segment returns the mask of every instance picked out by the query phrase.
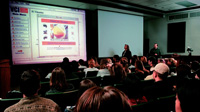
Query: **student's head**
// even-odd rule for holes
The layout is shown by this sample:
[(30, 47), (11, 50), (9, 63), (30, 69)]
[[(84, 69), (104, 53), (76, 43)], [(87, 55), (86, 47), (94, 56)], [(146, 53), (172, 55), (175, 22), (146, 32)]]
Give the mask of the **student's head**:
[(63, 59), (63, 63), (69, 63), (69, 58), (68, 57), (64, 57)]
[(143, 63), (147, 63), (147, 59), (146, 56), (142, 56), (140, 59)]
[(121, 91), (113, 87), (103, 87), (105, 88), (97, 87), (98, 86), (90, 88), (89, 89), (85, 91), (79, 99), (76, 105), (75, 112), (131, 112), (131, 107), (128, 101), (128, 97)]
[(162, 63), (159, 63), (155, 66), (153, 74), (154, 79), (158, 79), (158, 78), (162, 80), (164, 80), (168, 77), (169, 73), (169, 69), (170, 70), (168, 66), (166, 64)]
[(79, 93), (78, 96), (79, 97), (88, 89), (97, 85), (91, 80), (89, 79), (83, 79), (80, 83), (79, 89)]
[(139, 60), (136, 60), (135, 63), (135, 68), (141, 70), (145, 69), (144, 68), (143, 62)]
[(148, 63), (151, 67), (151, 65), (154, 66), (157, 64), (157, 61), (155, 57), (151, 56), (148, 58)]
[(114, 63), (115, 62), (119, 62), (120, 60), (120, 59), (119, 55), (114, 55), (113, 58)]
[(128, 66), (128, 61), (127, 57), (122, 57), (120, 61), (120, 63), (124, 66), (122, 67)]
[(108, 61), (105, 57), (105, 59), (101, 59), (100, 64), (100, 69), (104, 69), (107, 68)]
[(124, 69), (123, 70), (123, 66), (120, 64), (116, 64), (112, 67), (111, 74), (111, 75), (115, 77), (116, 80), (120, 81), (124, 79), (127, 75)]
[(176, 69), (178, 79), (187, 78), (188, 78), (189, 75), (190, 77), (191, 72), (191, 68), (188, 66), (190, 65), (184, 64), (177, 66)]
[(40, 88), (40, 76), (38, 72), (34, 70), (26, 70), (28, 71), (24, 71), (21, 76), (20, 83), (20, 90), (24, 95), (28, 97), (32, 96), (37, 93)]
[(200, 86), (200, 80), (191, 79), (189, 80), (190, 79), (185, 79), (184, 83), (179, 84), (179, 86), (177, 86), (176, 102), (175, 106), (176, 112), (199, 112), (200, 110), (198, 101), (199, 102), (200, 100), (200, 89), (199, 84)]
[(80, 64), (78, 65), (85, 65), (85, 61), (83, 59), (79, 59), (78, 63)]
[(52, 87), (58, 90), (64, 90), (62, 89), (66, 88), (67, 85), (65, 73), (63, 69), (60, 68), (62, 67), (56, 67), (52, 72), (52, 74), (50, 78), (50, 87)]
[(94, 62), (96, 61), (92, 58), (88, 60), (88, 66), (92, 68), (95, 67), (96, 62)]

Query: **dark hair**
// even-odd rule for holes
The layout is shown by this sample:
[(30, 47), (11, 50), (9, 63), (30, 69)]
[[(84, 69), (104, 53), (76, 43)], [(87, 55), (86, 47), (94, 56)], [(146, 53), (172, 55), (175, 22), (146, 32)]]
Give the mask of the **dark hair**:
[(118, 80), (119, 82), (126, 78), (127, 74), (123, 68), (124, 67), (120, 64), (114, 64), (111, 71), (111, 76), (114, 76), (117, 82)]
[(97, 87), (93, 87), (85, 91), (79, 99), (77, 103), (75, 108), (75, 112), (131, 112), (132, 110), (130, 105), (128, 101), (128, 97), (121, 91), (113, 87), (105, 87), (103, 88), (99, 87), (95, 86)]
[(53, 88), (54, 88), (59, 91), (65, 91), (68, 85), (68, 82), (67, 84), (65, 73), (63, 69), (60, 68), (62, 67), (56, 67), (52, 72), (52, 74), (50, 78), (50, 87)]
[(177, 87), (177, 96), (180, 102), (180, 107), (181, 105), (182, 112), (193, 112), (197, 111), (196, 112), (200, 111), (199, 105), (198, 101), (200, 101), (200, 89), (199, 84), (200, 86), (200, 80), (194, 79), (185, 79), (184, 83), (179, 84)]
[(73, 72), (77, 72), (78, 70), (78, 66), (79, 66), (77, 61), (75, 60), (74, 59), (71, 63), (71, 71)]
[(154, 66), (157, 64), (157, 61), (155, 57), (153, 56), (151, 56), (147, 59), (151, 61)]
[(114, 55), (113, 58), (115, 58), (118, 63), (120, 60), (120, 59), (119, 55)]
[(40, 87), (40, 76), (38, 72), (34, 70), (26, 70), (28, 71), (24, 71), (21, 76), (20, 83), (20, 91), (28, 97), (33, 96), (36, 92), (37, 94), (37, 92)]
[(83, 59), (79, 59), (78, 63), (81, 65), (85, 65), (85, 61)]
[(69, 58), (68, 57), (64, 57), (63, 59), (63, 63), (69, 63)]
[(100, 69), (104, 69), (107, 68), (108, 60), (106, 59), (101, 59), (100, 64)]
[(190, 69), (189, 65), (185, 64), (181, 65), (180, 65), (176, 67), (177, 75), (178, 79), (187, 78), (191, 73), (191, 67)]
[(144, 66), (142, 61), (138, 60), (137, 61), (136, 59), (135, 64), (136, 69), (143, 70), (144, 70)]
[(97, 85), (91, 80), (89, 79), (83, 79), (80, 83), (79, 89), (78, 98), (88, 89), (95, 86)]
[(124, 45), (127, 46), (127, 50), (130, 51), (129, 45), (127, 44)]

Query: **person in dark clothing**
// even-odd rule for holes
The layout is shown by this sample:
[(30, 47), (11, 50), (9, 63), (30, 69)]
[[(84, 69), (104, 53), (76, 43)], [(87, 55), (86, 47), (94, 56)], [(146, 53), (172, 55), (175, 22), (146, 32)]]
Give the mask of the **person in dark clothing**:
[(183, 84), (182, 82), (177, 85), (176, 95), (175, 108), (176, 112), (198, 112), (200, 111), (199, 104), (200, 103), (196, 103), (200, 100), (200, 90), (199, 86), (200, 84), (200, 80), (192, 79), (185, 79)]
[(157, 98), (160, 97), (171, 95), (175, 93), (173, 90), (173, 85), (171, 85), (167, 82), (166, 78), (167, 79), (169, 72), (169, 68), (166, 64), (162, 63), (160, 63), (155, 66), (153, 74), (153, 78), (155, 82), (151, 85), (146, 85), (148, 86), (144, 87), (143, 91), (145, 96), (146, 96), (147, 100), (152, 100)]
[(158, 44), (156, 42), (154, 45), (154, 49), (153, 47), (150, 51), (150, 56), (155, 56), (153, 57), (159, 58), (161, 55), (160, 49), (158, 48)]
[(126, 57), (128, 59), (128, 63), (130, 63), (130, 59), (132, 58), (132, 54), (129, 48), (129, 45), (125, 44), (123, 54), (122, 52), (122, 57)]

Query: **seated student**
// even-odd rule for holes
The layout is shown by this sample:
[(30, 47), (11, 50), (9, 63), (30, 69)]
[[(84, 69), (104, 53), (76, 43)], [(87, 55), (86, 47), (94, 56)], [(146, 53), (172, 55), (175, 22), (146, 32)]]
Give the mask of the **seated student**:
[(111, 72), (111, 76), (113, 76), (115, 80), (115, 83), (122, 83), (127, 76), (127, 74), (123, 68), (124, 67), (120, 64), (114, 64), (111, 69), (110, 74)]
[[(97, 85), (91, 80), (89, 79), (85, 79), (81, 81), (80, 84), (78, 93), (78, 97), (79, 99), (81, 95), (88, 89)], [(75, 106), (67, 106), (65, 110), (65, 112), (73, 112)]]
[(27, 70), (29, 71), (24, 71), (22, 75), (21, 74), (20, 86), (20, 90), (23, 94), (23, 98), (17, 103), (7, 108), (4, 112), (60, 112), (60, 109), (58, 105), (53, 101), (49, 99), (38, 96), (38, 90), (39, 90), (41, 85), (40, 84), (40, 77), (39, 73), (34, 70)]
[(95, 66), (95, 60), (92, 58), (88, 60), (88, 65), (89, 67), (85, 69), (84, 68), (85, 76), (86, 78), (87, 76), (87, 72), (90, 71), (98, 71), (98, 70)]
[(200, 110), (198, 101), (200, 101), (200, 89), (199, 84), (200, 86), (200, 81), (196, 79), (185, 79), (184, 83), (178, 84), (177, 87), (176, 95), (175, 108), (176, 112), (199, 112)]
[(52, 74), (50, 80), (50, 90), (46, 92), (46, 94), (49, 93), (63, 92), (67, 91), (75, 89), (73, 88), (75, 87), (71, 84), (67, 83), (65, 73), (63, 69), (60, 68), (62, 67), (56, 67), (52, 72)]
[(78, 64), (79, 64), (78, 68), (80, 69), (84, 69), (88, 67), (86, 66), (84, 60), (83, 59), (79, 59)]
[(100, 66), (100, 68), (97, 75), (99, 77), (110, 76), (110, 71), (109, 70), (111, 66), (110, 67), (108, 59), (101, 59)]
[(131, 71), (131, 69), (130, 71), (129, 66), (128, 59), (126, 57), (122, 57), (120, 61), (121, 65), (122, 65), (124, 70), (127, 74), (132, 72)]
[(144, 63), (142, 64), (146, 67), (150, 66), (148, 64), (147, 57), (146, 56), (142, 56), (141, 58), (140, 56), (140, 60)]
[(128, 101), (128, 97), (121, 91), (113, 87), (109, 86), (103, 87), (105, 88), (97, 87), (98, 86), (90, 88), (83, 93), (79, 99), (76, 105), (74, 112), (132, 112), (132, 109)]
[(113, 63), (116, 64), (120, 64), (120, 59), (119, 55), (114, 55), (113, 58)]
[(144, 80), (144, 78), (150, 74), (149, 70), (146, 69), (143, 64), (142, 61), (138, 60), (136, 60), (135, 65), (135, 75), (141, 79), (139, 80)]
[(129, 69), (132, 71), (130, 72), (135, 72), (135, 64), (136, 60), (139, 60), (139, 57), (137, 55), (133, 55), (130, 61), (131, 61), (130, 64)]
[(153, 78), (153, 70), (155, 66), (157, 63), (156, 58), (152, 56), (151, 55), (148, 59), (148, 63), (150, 67), (150, 71), (149, 69), (151, 75), (149, 75), (143, 80), (152, 80)]
[(168, 80), (166, 80), (169, 74), (169, 68), (166, 64), (162, 63), (160, 63), (156, 65), (154, 69), (153, 76), (155, 82), (151, 85), (147, 85), (147, 86), (143, 88), (143, 92), (147, 99), (148, 100), (154, 99), (160, 97), (166, 96), (174, 94), (173, 87), (173, 85), (171, 85), (166, 81)]

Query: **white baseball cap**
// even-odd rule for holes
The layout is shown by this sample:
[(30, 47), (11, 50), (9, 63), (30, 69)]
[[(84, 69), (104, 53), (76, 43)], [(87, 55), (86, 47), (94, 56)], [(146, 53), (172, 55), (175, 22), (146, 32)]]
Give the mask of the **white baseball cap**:
[(170, 69), (169, 69), (168, 65), (167, 65), (164, 63), (158, 63), (153, 70), (154, 70), (160, 74), (162, 74), (169, 73)]

